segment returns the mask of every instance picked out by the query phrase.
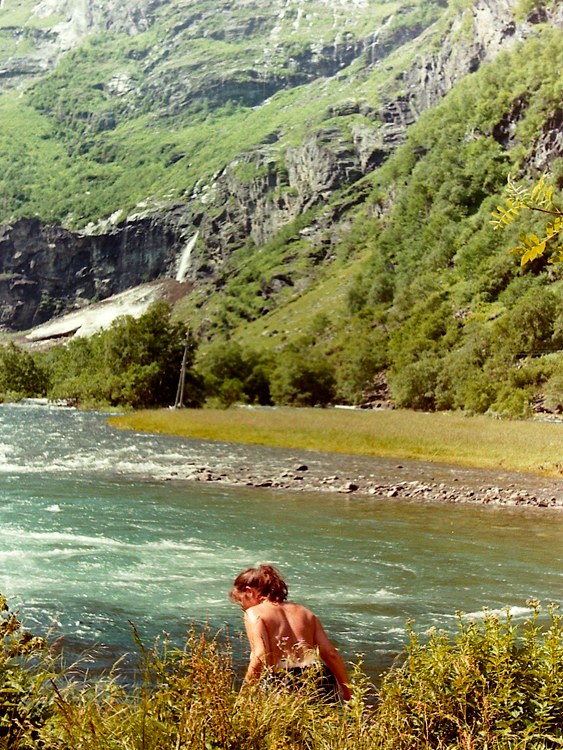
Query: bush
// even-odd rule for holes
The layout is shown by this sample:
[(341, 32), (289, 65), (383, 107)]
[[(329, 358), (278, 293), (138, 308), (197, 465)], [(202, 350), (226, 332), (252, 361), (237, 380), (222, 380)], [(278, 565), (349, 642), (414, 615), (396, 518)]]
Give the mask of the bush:
[[(108, 676), (81, 681), (40, 682), (29, 662), (18, 668), (18, 681), (30, 681), (23, 694), (29, 699), (19, 704), (17, 721), (10, 724), (10, 740), (0, 733), (0, 746), (10, 750), (53, 750), (127, 748), (178, 748), (234, 750), (408, 750), (550, 750), (563, 744), (563, 623), (554, 606), (549, 608), (550, 621), (544, 622), (538, 602), (531, 601), (532, 617), (522, 626), (516, 626), (508, 610), (501, 616), (485, 609), (481, 618), (469, 620), (458, 612), (458, 631), (456, 637), (431, 629), (424, 641), (408, 626), (409, 639), (403, 664), (384, 675), (376, 707), (366, 705), (371, 688), (359, 664), (350, 671), (354, 697), (344, 707), (319, 701), (313, 677), (296, 693), (282, 686), (248, 685), (238, 693), (229, 648), (210, 636), (208, 630), (198, 634), (192, 628), (183, 648), (172, 648), (167, 639), (147, 650), (134, 633), (140, 652), (140, 668), (135, 681), (125, 686), (115, 670)], [(5, 690), (0, 669), (0, 710), (14, 703), (10, 689)], [(0, 651), (0, 666), (6, 663), (5, 651)], [(29, 685), (44, 686), (37, 692), (29, 691)], [(40, 709), (32, 721), (28, 710)]]
[(418, 361), (405, 366), (401, 369), (391, 373), (389, 380), (390, 387), (397, 406), (423, 410), (434, 410), (436, 403), (436, 391), (440, 366), (438, 358), (424, 357)]
[(222, 405), (229, 406), (238, 401), (245, 403), (267, 405), (272, 404), (270, 390), (270, 379), (273, 365), (271, 356), (266, 353), (259, 353), (252, 350), (243, 350), (238, 343), (230, 341), (225, 342), (221, 341), (213, 345), (201, 359), (199, 365), (205, 377), (205, 383), (207, 395), (217, 397)]
[(168, 642), (146, 650), (136, 637), (141, 650), (141, 680), (127, 690), (112, 678), (83, 684), (72, 683), (59, 692), (56, 712), (40, 734), (40, 747), (45, 748), (87, 748), (94, 750), (109, 748), (190, 748), (194, 750), (298, 750), (315, 747), (368, 750), (373, 731), (363, 717), (362, 689), (366, 679), (358, 674), (358, 700), (350, 703), (346, 713), (319, 700), (313, 677), (300, 692), (290, 692), (284, 687), (263, 689), (258, 685), (250, 686), (239, 693), (235, 690), (235, 675), (228, 647), (223, 647), (205, 631), (198, 635), (192, 628), (183, 649), (171, 648)]
[(408, 660), (403, 668), (388, 675), (383, 684), (377, 718), (379, 734), (384, 738), (381, 746), (395, 750), (442, 748), (544, 748), (561, 747), (563, 735), (563, 628), (560, 616), (550, 607), (551, 625), (544, 631), (537, 620), (540, 610), (537, 602), (529, 602), (534, 609), (533, 617), (520, 630), (507, 611), (505, 619), (485, 610), (483, 621), (468, 621), (458, 613), (459, 635), (452, 641), (448, 635), (433, 630), (425, 645), (410, 628), (410, 643), (407, 649)]
[(0, 396), (9, 395), (11, 401), (18, 398), (44, 396), (47, 391), (49, 383), (47, 372), (34, 357), (10, 342), (7, 346), (0, 348)]
[(272, 397), (275, 403), (281, 405), (310, 406), (325, 406), (333, 400), (336, 392), (336, 383), (334, 367), (327, 358), (309, 351), (301, 352), (292, 347), (286, 347), (271, 380), (271, 387)]
[(23, 628), (15, 613), (9, 611), (5, 598), (0, 594), (0, 747), (8, 749), (29, 748), (33, 737), (37, 737), (38, 730), (45, 722), (52, 711), (55, 697), (52, 690), (47, 689), (49, 679), (53, 676), (52, 663), (46, 650), (45, 640), (33, 636)]
[(560, 304), (556, 296), (550, 289), (542, 288), (535, 288), (526, 293), (496, 324), (494, 328), (494, 335), (499, 342), (499, 348), (513, 355), (533, 354), (555, 347), (560, 347), (563, 341), (555, 326)]

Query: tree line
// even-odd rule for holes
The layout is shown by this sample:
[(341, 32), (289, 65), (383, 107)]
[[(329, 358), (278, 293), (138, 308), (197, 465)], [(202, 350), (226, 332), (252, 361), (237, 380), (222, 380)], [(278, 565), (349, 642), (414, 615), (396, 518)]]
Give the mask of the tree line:
[(207, 402), (213, 406), (227, 407), (236, 402), (261, 405), (290, 404), (302, 406), (327, 405), (335, 396), (336, 382), (333, 365), (320, 355), (308, 356), (307, 347), (291, 344), (278, 354), (245, 350), (233, 341), (216, 342), (197, 362), (198, 342), (183, 322), (173, 321), (170, 306), (158, 301), (138, 319), (126, 315), (116, 319), (110, 327), (89, 337), (77, 337), (44, 353), (29, 352), (11, 342), (0, 349), (0, 399), (5, 402), (28, 397), (46, 397), (66, 400), (86, 407), (105, 406), (140, 408), (174, 405), (183, 356), (186, 347), (185, 406), (198, 408)]

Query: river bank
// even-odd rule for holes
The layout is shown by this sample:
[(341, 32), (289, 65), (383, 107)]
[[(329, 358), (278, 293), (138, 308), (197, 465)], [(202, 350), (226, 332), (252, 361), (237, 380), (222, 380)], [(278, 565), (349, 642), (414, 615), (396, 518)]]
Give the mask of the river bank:
[[(238, 409), (227, 411), (211, 410), (151, 411), (110, 418), (110, 425), (121, 429), (209, 440), (210, 452), (202, 460), (160, 471), (154, 478), (169, 481), (210, 482), (275, 490), (367, 495), (376, 498), (401, 498), (413, 501), (563, 507), (563, 480), (560, 476), (563, 457), (559, 438), (563, 425), (532, 422), (501, 422), (482, 417), (406, 412), (369, 413), (332, 410), (260, 410)], [(237, 453), (217, 452), (210, 447), (221, 443), (239, 445)], [(268, 461), (253, 446), (269, 446)]]
[(393, 460), (360, 460), (355, 456), (345, 457), (311, 451), (305, 462), (280, 455), (279, 459), (271, 461), (268, 466), (252, 464), (252, 451), (243, 465), (230, 465), (222, 461), (191, 462), (182, 470), (163, 471), (152, 478), (163, 481), (220, 483), (226, 486), (241, 486), (297, 492), (318, 492), (345, 495), (365, 495), (383, 499), (405, 499), (421, 502), (471, 503), (563, 508), (563, 481), (534, 477), (513, 472), (496, 472), (422, 461), (404, 461), (398, 464)]

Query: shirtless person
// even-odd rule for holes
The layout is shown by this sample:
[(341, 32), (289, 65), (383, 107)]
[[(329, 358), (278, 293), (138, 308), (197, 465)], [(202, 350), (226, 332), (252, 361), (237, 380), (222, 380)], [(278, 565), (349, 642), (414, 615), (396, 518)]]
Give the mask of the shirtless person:
[(346, 668), (337, 650), (330, 642), (318, 618), (304, 606), (287, 602), (288, 588), (276, 570), (267, 564), (245, 570), (237, 577), (229, 594), (230, 600), (241, 605), (245, 613), (244, 619), (251, 650), (250, 662), (245, 677), (247, 683), (260, 678), (265, 668), (270, 669), (273, 676), (286, 673), (296, 680), (304, 670), (312, 665), (318, 665), (320, 674), (320, 691), (336, 696), (339, 685), (344, 699), (349, 700), (351, 695)]

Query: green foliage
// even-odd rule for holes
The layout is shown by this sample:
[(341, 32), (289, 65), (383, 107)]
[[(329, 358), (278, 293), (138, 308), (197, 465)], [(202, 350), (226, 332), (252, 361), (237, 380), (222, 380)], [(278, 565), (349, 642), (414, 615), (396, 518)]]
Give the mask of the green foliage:
[[(554, 218), (545, 225), (544, 236), (541, 240), (535, 233), (528, 236), (525, 232), (520, 232), (519, 238), (522, 245), (513, 248), (510, 252), (517, 255), (521, 255), (521, 265), (523, 266), (545, 254), (548, 244), (552, 245), (559, 240), (559, 236), (563, 230), (563, 212), (553, 202), (553, 186), (548, 183), (544, 174), (530, 192), (525, 187), (515, 185), (509, 177), (507, 191), (510, 197), (506, 199), (506, 210), (502, 205), (497, 206), (498, 213), (493, 212), (494, 219), (490, 222), (495, 230), (508, 226), (516, 221), (524, 209), (542, 213)], [(554, 244), (560, 256), (549, 259), (551, 263), (563, 261), (563, 246)]]
[[(315, 403), (313, 381), (324, 381), (327, 390), (320, 401), (361, 402), (362, 392), (381, 369), (390, 368), (389, 381), (397, 404), (421, 409), (463, 409), (522, 417), (545, 389), (549, 403), (558, 403), (557, 350), (563, 347), (558, 266), (547, 265), (562, 228), (557, 187), (561, 185), (561, 165), (553, 164), (553, 185), (544, 176), (533, 191), (509, 182), (508, 203), (501, 197), (510, 174), (525, 174), (539, 137), (562, 101), (563, 34), (558, 29), (535, 25), (535, 34), (466, 78), (433, 110), (425, 112), (408, 132), (406, 141), (376, 173), (334, 196), (326, 214), (318, 206), (285, 227), (262, 248), (250, 241), (226, 259), (221, 276), (197, 293), (200, 307), (188, 310), (208, 340), (239, 337), (264, 315), (273, 316), (267, 339), (257, 332), (254, 342), (236, 358), (230, 372), (205, 369), (207, 394), (223, 403)], [(295, 57), (309, 49), (311, 33), (333, 39), (332, 14), (319, 11), (313, 32), (289, 9), (280, 23), (292, 39), (280, 37), (283, 49), (271, 53), (275, 79), (288, 86), (254, 110), (256, 60), (262, 55), (270, 8), (244, 37), (229, 38), (221, 24), (221, 13), (207, 23), (208, 37), (185, 25), (184, 11), (173, 2), (160, 7), (150, 31), (131, 36), (100, 33), (69, 55), (52, 74), (38, 81), (22, 98), (0, 97), (0, 172), (4, 218), (29, 214), (80, 225), (149, 198), (172, 200), (189, 195), (196, 180), (209, 178), (239, 153), (260, 143), (272, 148), (272, 162), (284, 194), (288, 174), (284, 158), (286, 146), (298, 144), (305, 133), (328, 123), (349, 140), (353, 123), (369, 124), (361, 115), (335, 116), (339, 102), (377, 99), (374, 92), (411, 61), (408, 50), (357, 76), (361, 64), (328, 79), (296, 87), (287, 53)], [(52, 395), (76, 394), (82, 401), (128, 405), (150, 403), (149, 393), (161, 388), (156, 371), (161, 366), (116, 364), (96, 338), (92, 343), (72, 343), (69, 354), (50, 360), (55, 376)], [(354, 33), (389, 15), (391, 39), (399, 39), (404, 30), (422, 27), (443, 11), (430, 1), (407, 5), (374, 2), (353, 20)], [(330, 322), (309, 329), (307, 294), (344, 267), (356, 269), (346, 277), (345, 303), (334, 303), (331, 294), (316, 307)], [(301, 297), (304, 323), (284, 324), (285, 308)], [(264, 168), (239, 161), (238, 176), (246, 182), (264, 177)], [(443, 16), (443, 24), (470, 4), (456, 1)], [(301, 353), (291, 348), (305, 331), (313, 338)], [(120, 94), (113, 88), (116, 72), (128, 83)], [(540, 10), (540, 3), (524, 2), (518, 13)], [(529, 358), (537, 358), (541, 366), (532, 378)], [(315, 222), (315, 241), (301, 231)], [(333, 218), (342, 223), (337, 231), (324, 230)], [(207, 13), (209, 5), (197, 2), (193, 13)], [(518, 246), (519, 262), (507, 254), (508, 247)], [(65, 373), (64, 356), (85, 366), (70, 365)], [(496, 214), (493, 225), (504, 230), (491, 233), (491, 210)], [(180, 52), (189, 36), (189, 59)], [(470, 15), (466, 13), (462, 33), (468, 33)], [(547, 210), (541, 231), (536, 224)]]
[(250, 350), (243, 351), (239, 344), (230, 341), (226, 342), (219, 341), (207, 350), (205, 357), (200, 360), (199, 367), (205, 378), (206, 392), (208, 396), (217, 397), (222, 405), (229, 406), (236, 402), (267, 405), (272, 403), (270, 391), (270, 377), (273, 366), (272, 355), (260, 354)]
[(274, 402), (281, 405), (310, 406), (326, 406), (334, 399), (336, 392), (336, 384), (334, 367), (327, 358), (313, 353), (307, 346), (307, 341), (301, 339), (301, 342), (286, 346), (279, 357), (276, 370), (273, 374), (271, 382), (271, 391)]
[(0, 398), (14, 400), (25, 397), (31, 397), (44, 396), (48, 390), (49, 384), (48, 373), (39, 360), (10, 342), (5, 346), (0, 348)]
[[(95, 750), (137, 747), (239, 750), (302, 750), (308, 748), (363, 750), (504, 750), (511, 748), (545, 750), (560, 747), (563, 740), (563, 623), (554, 605), (549, 607), (549, 619), (544, 617), (537, 601), (531, 601), (532, 617), (521, 626), (516, 624), (508, 609), (500, 615), (485, 609), (481, 617), (471, 619), (458, 612), (458, 630), (455, 636), (433, 629), (422, 638), (408, 625), (409, 640), (403, 664), (384, 674), (376, 705), (367, 705), (372, 690), (359, 664), (351, 667), (352, 700), (341, 706), (320, 701), (313, 672), (297, 692), (281, 686), (247, 685), (237, 693), (234, 667), (229, 648), (208, 633), (191, 629), (182, 648), (172, 647), (167, 638), (147, 649), (133, 630), (140, 658), (137, 679), (125, 688), (116, 668), (107, 676), (81, 681), (68, 677), (42, 683), (41, 703), (32, 691), (32, 702), (19, 703), (20, 719), (10, 725), (10, 738), (0, 735), (0, 746), (10, 750), (89, 748)], [(3, 616), (2, 642), (21, 654), (21, 627), (14, 618)], [(38, 676), (32, 663), (17, 663), (17, 680), (38, 683)], [(0, 668), (0, 710), (12, 710), (12, 693), (5, 691)], [(0, 665), (17, 662), (0, 650)], [(24, 639), (24, 650), (30, 650), (32, 642)], [(29, 708), (41, 709), (31, 719)]]
[(0, 748), (8, 750), (26, 750), (33, 746), (31, 739), (51, 714), (54, 703), (54, 694), (46, 689), (53, 672), (45, 641), (26, 631), (14, 612), (10, 612), (4, 596), (0, 595)]
[[(231, 3), (206, 0), (191, 3), (188, 15), (182, 3), (175, 0), (152, 7), (146, 12), (150, 27), (132, 34), (106, 30), (93, 33), (60, 59), (54, 70), (38, 78), (23, 94), (7, 92), (0, 97), (1, 193), (0, 220), (33, 215), (79, 227), (122, 209), (127, 212), (146, 200), (153, 205), (188, 195), (199, 179), (209, 179), (243, 151), (263, 142), (276, 131), (297, 144), (305, 132), (327, 119), (327, 108), (346, 98), (366, 98), (365, 84), (357, 79), (355, 70), (340, 70), (337, 78), (327, 77), (326, 65), (333, 68), (332, 51), (341, 33), (349, 40), (363, 40), (388, 19), (392, 21), (385, 51), (391, 53), (407, 35), (431, 25), (445, 11), (441, 5), (430, 0), (373, 2), (351, 14), (347, 8), (336, 11), (322, 2), (308, 2), (308, 12), (315, 15), (313, 24), (289, 7), (282, 19), (272, 4), (259, 3), (253, 16)], [(26, 0), (13, 6), (2, 4), (0, 15), (0, 63), (16, 64), (40, 42), (42, 49), (62, 18), (33, 14), (33, 5)], [(323, 39), (318, 70), (311, 58), (311, 46)], [(117, 12), (112, 7), (104, 12), (108, 30), (121, 26), (110, 18)], [(368, 75), (376, 85), (389, 74), (377, 71)], [(275, 26), (277, 42), (273, 48), (269, 34)], [(276, 159), (283, 177), (283, 152)]]
[(508, 611), (503, 618), (485, 610), (483, 621), (469, 620), (458, 614), (459, 633), (453, 642), (446, 633), (431, 631), (427, 643), (422, 644), (419, 637), (410, 629), (410, 643), (407, 649), (408, 660), (403, 668), (389, 675), (383, 684), (378, 718), (381, 733), (389, 738), (386, 747), (402, 750), (422, 748), (505, 748), (510, 747), (551, 748), (560, 747), (563, 736), (563, 631), (561, 619), (554, 607), (550, 608), (551, 626), (545, 630), (538, 619), (540, 609), (537, 602), (531, 602), (535, 614), (520, 630)]
[(166, 641), (147, 650), (135, 634), (140, 653), (140, 680), (126, 690), (115, 678), (90, 681), (86, 684), (73, 682), (58, 691), (57, 710), (38, 736), (36, 747), (65, 749), (84, 747), (94, 750), (113, 748), (191, 748), (195, 750), (297, 750), (310, 747), (338, 748), (347, 747), (356, 750), (369, 750), (375, 732), (363, 714), (362, 697), (366, 691), (366, 679), (357, 668), (353, 677), (358, 696), (344, 711), (319, 699), (314, 674), (299, 692), (290, 692), (284, 687), (263, 689), (258, 685), (248, 687), (237, 694), (235, 687), (235, 675), (229, 650), (211, 637), (208, 630), (198, 635), (192, 628), (182, 649), (174, 648)]
[[(172, 323), (170, 317), (171, 308), (163, 303), (156, 303), (138, 319), (128, 316), (117, 319), (109, 329), (95, 334), (89, 339), (81, 337), (71, 340), (67, 347), (53, 350), (50, 363), (52, 385), (49, 396), (56, 398), (70, 398), (84, 404), (106, 404), (136, 408), (174, 404), (186, 337), (186, 329), (183, 323)], [(196, 406), (201, 405), (203, 394), (202, 380), (192, 368), (196, 347), (194, 337), (189, 336), (185, 398), (185, 405)]]
[(344, 403), (359, 404), (362, 400), (362, 394), (371, 384), (376, 374), (387, 368), (391, 364), (388, 349), (388, 335), (384, 327), (385, 316), (380, 309), (364, 307), (361, 312), (346, 322), (334, 341), (330, 343), (328, 351), (331, 361), (335, 368), (335, 375), (337, 383), (336, 396), (337, 400)]

